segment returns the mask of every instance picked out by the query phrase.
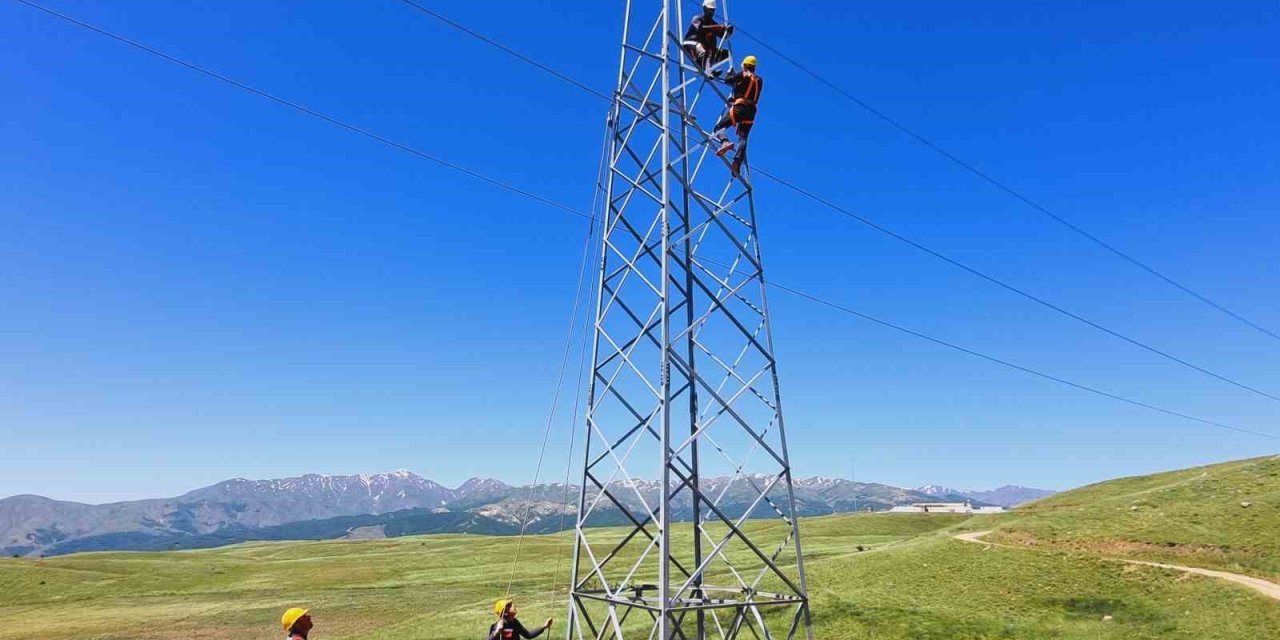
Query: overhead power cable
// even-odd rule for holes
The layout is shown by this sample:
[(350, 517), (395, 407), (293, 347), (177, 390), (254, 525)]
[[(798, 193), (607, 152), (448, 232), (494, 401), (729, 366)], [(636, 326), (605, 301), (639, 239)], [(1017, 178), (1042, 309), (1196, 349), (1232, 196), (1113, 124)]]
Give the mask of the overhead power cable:
[(195, 64), (174, 57), (139, 42), (105, 30), (68, 15), (27, 0), (15, 0), (20, 3), (78, 26), (151, 54), (172, 63), (197, 72), (307, 115), (445, 167), (506, 190), (538, 201), (554, 208), (588, 219), (590, 215), (579, 210), (520, 188), (501, 180), (486, 175), (405, 144), (390, 139), (374, 132), (361, 128), (297, 103), (272, 94)]
[(492, 46), (565, 82), (575, 87), (606, 100), (612, 100), (611, 96), (573, 78), (520, 52), (463, 25), (427, 7), (412, 0), (399, 0), (404, 4), (465, 34)]
[(1064, 308), (1026, 290), (1012, 285), (898, 233), (871, 220), (763, 169), (753, 167), (753, 171), (807, 198), (886, 235), (975, 276), (1063, 315), (1149, 352), (1223, 382), (1272, 400), (1280, 401), (1280, 397), (1240, 382), (1195, 364), (1121, 333)]
[[(1175, 363), (1233, 386), (1280, 403), (1280, 397), (1195, 364), (1105, 326), (959, 261), (821, 197), (761, 168), (753, 166), (753, 170), (798, 193), (896, 240), (909, 245), (931, 256), (1067, 317)], [(612, 100), (609, 96), (595, 90), (583, 83), (495, 40), (438, 13), (409, 0), (399, 0), (406, 4), (416, 7), (425, 14), (456, 30), (473, 37), (547, 73), (560, 80), (603, 99)]]
[(943, 340), (892, 323), (778, 283), (770, 280), (769, 285), (798, 297), (862, 319), (921, 339), (966, 354), (1028, 374), (1094, 394), (1146, 409), (1211, 426), (1270, 439), (1280, 439), (1278, 435), (1235, 427), (1221, 422), (1200, 418), (1122, 396), (1056, 376), (1038, 371)]
[[(592, 342), (587, 338), (596, 319), (590, 309), (582, 314), (581, 341), (578, 359), (578, 368), (570, 423), (570, 434), (566, 457), (565, 474), (563, 482), (564, 494), (558, 529), (562, 531), (566, 530), (565, 521), (568, 514), (574, 510), (572, 502), (571, 479), (575, 449), (577, 441), (577, 428), (580, 410), (586, 411), (582, 401), (587, 359)], [(597, 228), (597, 221), (607, 218), (608, 208), (605, 183), (607, 174), (610, 133), (606, 129), (602, 135), (600, 157), (593, 194), (591, 227), (593, 231)], [(560, 568), (565, 559), (566, 553), (558, 553), (555, 570), (552, 575), (560, 575)], [(594, 250), (598, 245), (593, 242), (588, 256), (593, 265), (598, 255)], [(552, 584), (552, 592), (556, 592), (556, 585)], [(566, 594), (571, 585), (565, 585)]]
[[(552, 398), (546, 421), (536, 466), (529, 489), (516, 547), (512, 561), (505, 597), (510, 597), (534, 502), (534, 497), (541, 474), (551, 433), (559, 407), (562, 389), (571, 358), (574, 341), (585, 288), (595, 232), (595, 217), (592, 215), (584, 240), (571, 313), (566, 332), (565, 342), (558, 369)], [(599, 186), (592, 197), (592, 207), (598, 197)], [(574, 410), (576, 416), (576, 403)]]
[[(797, 297), (862, 319), (887, 328), (969, 355), (1025, 373), (1097, 395), (1165, 414), (1224, 429), (1271, 439), (1280, 439), (1280, 435), (1240, 428), (1216, 421), (1193, 416), (1115, 394), (1093, 387), (1039, 371), (931, 336), (856, 310), (841, 304), (827, 300), (772, 280), (767, 280), (766, 285)], [(729, 269), (736, 275), (748, 275), (724, 263), (705, 258), (698, 258), (703, 262)]]
[[(856, 311), (842, 305), (769, 281), (768, 285), (845, 312), (878, 324), (973, 356), (1051, 381), (1161, 413), (1228, 430), (1273, 439), (1280, 439), (1280, 436), (1231, 426), (1221, 422), (1205, 419), (1174, 411), (1093, 388), (956, 345)], [(263, 97), (334, 124), (348, 130), (363, 131), (315, 111), (278, 98), (245, 84), (229, 79), (120, 36), (26, 0), (15, 0), (52, 16), (134, 47), (173, 63), (225, 82), (230, 85)], [(478, 179), (563, 211), (590, 220), (592, 215), (519, 188), (511, 187), (500, 181), (481, 174), (474, 174)], [(405, 151), (405, 146), (379, 136), (370, 135), (369, 138)], [(453, 164), (431, 157), (421, 156), (446, 167), (455, 168)]]
[(750, 32), (734, 25), (736, 32), (750, 39), (768, 51), (884, 122), (977, 177), (1051, 219), (1075, 233), (1173, 287), (1226, 315), (1276, 340), (1280, 340), (1279, 334), (1249, 319), (1185, 285), (1064, 217), (1056, 213), (1000, 180), (947, 150), (929, 138), (899, 121), (814, 71), (806, 65), (769, 44)]

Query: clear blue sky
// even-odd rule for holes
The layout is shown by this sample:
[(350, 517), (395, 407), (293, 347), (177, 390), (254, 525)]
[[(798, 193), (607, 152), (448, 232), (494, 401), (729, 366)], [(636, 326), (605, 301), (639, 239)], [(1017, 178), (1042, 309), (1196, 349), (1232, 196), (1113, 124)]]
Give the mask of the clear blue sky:
[[(0, 472), (0, 494), (35, 493), (87, 502), (171, 495), (228, 477), (370, 472), (405, 467), (450, 484), (481, 474), (523, 483), (532, 473), (574, 288), (583, 221), (322, 123), (11, 2), (0, 3)], [(851, 3), (841, 0), (788, 3), (737, 0), (734, 20), (959, 155), (1181, 281), (1273, 329), (1280, 328), (1280, 82), (1280, 17), (1272, 3)], [(856, 457), (859, 480), (982, 487), (1008, 482), (1062, 488), (1113, 476), (1276, 452), (1278, 442), (1214, 429), (1094, 397), (972, 359), (776, 292), (772, 301), (796, 473), (844, 475)], [(393, 1), (113, 3), (49, 0), (53, 7), (201, 65), (580, 208), (587, 208), (602, 123), (600, 102)], [(964, 172), (776, 59), (760, 53), (769, 90), (753, 140), (753, 159), (935, 248), (1153, 345), (1273, 393), (1280, 393), (1280, 345), (1140, 272)], [(756, 192), (772, 278), (945, 339), (1138, 399), (1249, 428), (1280, 433), (1280, 404), (1206, 378), (1031, 304), (764, 182)], [(449, 0), (428, 4), (607, 92), (616, 71), (619, 3), (480, 3)], [(560, 477), (569, 424), (560, 420), (547, 475)]]

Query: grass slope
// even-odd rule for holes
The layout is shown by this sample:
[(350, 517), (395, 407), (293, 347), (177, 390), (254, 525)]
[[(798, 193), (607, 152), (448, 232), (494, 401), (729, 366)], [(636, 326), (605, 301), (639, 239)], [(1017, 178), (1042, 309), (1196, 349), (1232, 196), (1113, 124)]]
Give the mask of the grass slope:
[(1105, 482), (1070, 491), (1028, 505), (998, 520), (999, 529), (993, 541), (1086, 551), (1097, 554), (1165, 561), (1243, 573), (1280, 581), (1280, 455)]
[[(72, 636), (85, 640), (146, 640), (177, 637), (210, 640), (277, 639), (279, 612), (292, 605), (314, 608), (318, 640), (475, 639), (483, 633), (492, 601), (506, 590), (516, 539), (444, 535), (366, 541), (254, 543), (211, 550), (156, 553), (93, 553), (46, 559), (0, 561), (0, 640)], [(822, 517), (804, 521), (803, 530), (818, 639), (1153, 639), (1158, 638), (1239, 639), (1264, 637), (1257, 630), (1280, 628), (1280, 606), (1248, 591), (1200, 578), (1182, 578), (1161, 570), (1120, 565), (1062, 553), (984, 548), (949, 540), (950, 533), (968, 522), (964, 516), (903, 514)], [(561, 534), (527, 538), (513, 585), (529, 620), (563, 616), (570, 536)]]

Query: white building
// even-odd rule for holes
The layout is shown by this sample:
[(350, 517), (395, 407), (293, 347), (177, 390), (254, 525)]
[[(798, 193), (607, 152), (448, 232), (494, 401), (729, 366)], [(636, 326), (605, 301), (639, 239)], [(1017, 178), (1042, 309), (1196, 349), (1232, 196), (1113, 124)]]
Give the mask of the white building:
[(908, 506), (896, 506), (891, 509), (889, 513), (947, 513), (970, 514), (988, 514), (1001, 513), (1005, 511), (1004, 507), (992, 506), (974, 507), (970, 502), (938, 502), (936, 503), (914, 503)]

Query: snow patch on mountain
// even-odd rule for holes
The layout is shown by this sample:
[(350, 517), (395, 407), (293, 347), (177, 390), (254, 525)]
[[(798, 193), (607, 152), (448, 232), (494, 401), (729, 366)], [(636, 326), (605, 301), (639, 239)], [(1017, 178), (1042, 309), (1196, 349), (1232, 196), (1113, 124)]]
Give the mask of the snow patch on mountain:
[(945, 486), (933, 484), (930, 484), (915, 488), (915, 491), (932, 496), (965, 495), (964, 491), (953, 489)]

